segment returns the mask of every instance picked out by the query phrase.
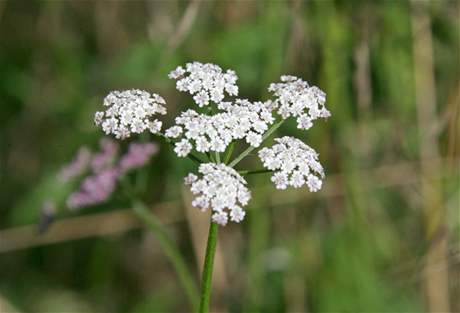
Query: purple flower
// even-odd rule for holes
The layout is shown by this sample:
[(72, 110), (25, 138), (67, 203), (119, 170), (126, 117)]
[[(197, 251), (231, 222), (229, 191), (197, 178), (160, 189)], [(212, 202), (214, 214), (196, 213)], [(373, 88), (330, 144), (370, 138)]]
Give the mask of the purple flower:
[(58, 175), (58, 179), (62, 182), (67, 182), (81, 175), (87, 168), (90, 162), (91, 158), (91, 153), (88, 148), (84, 146), (80, 148), (75, 158), (67, 165), (62, 168)]
[(125, 173), (130, 170), (144, 166), (148, 162), (152, 155), (156, 153), (158, 149), (157, 145), (150, 143), (131, 143), (126, 154), (122, 156), (119, 162), (119, 168), (121, 173)]
[(158, 150), (158, 145), (151, 143), (131, 143), (126, 154), (119, 158), (119, 145), (111, 139), (105, 138), (100, 141), (100, 151), (86, 160), (86, 167), (91, 164), (92, 173), (83, 179), (78, 190), (74, 191), (67, 199), (67, 206), (71, 209), (77, 209), (103, 203), (110, 198), (114, 191), (119, 178), (128, 171), (144, 166), (149, 160)]
[(106, 201), (112, 194), (116, 186), (116, 182), (120, 175), (120, 171), (116, 168), (108, 168), (110, 169), (105, 169), (100, 172), (85, 178), (81, 184), (80, 189), (70, 195), (67, 201), (67, 204), (70, 209), (76, 209), (102, 203)]
[(91, 163), (92, 170), (97, 173), (108, 167), (113, 160), (116, 156), (118, 151), (118, 144), (112, 140), (107, 138), (100, 139), (100, 152), (99, 152), (93, 156)]

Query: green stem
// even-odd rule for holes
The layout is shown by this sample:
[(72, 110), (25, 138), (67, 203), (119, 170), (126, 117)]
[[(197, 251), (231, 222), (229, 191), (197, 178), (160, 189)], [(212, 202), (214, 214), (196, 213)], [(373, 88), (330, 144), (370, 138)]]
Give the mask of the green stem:
[(196, 156), (192, 153), (190, 153), (186, 156), (193, 161), (198, 164), (205, 163), (205, 161)]
[(235, 141), (233, 141), (230, 145), (226, 154), (224, 161), (225, 164), (228, 164), (233, 153), (233, 152), (235, 145)]
[[(256, 149), (256, 147), (250, 146), (245, 150), (236, 158), (229, 164), (230, 167), (234, 167), (236, 165), (245, 157), (255, 149)], [(262, 138), (262, 142), (267, 138), (275, 131), (281, 126), (284, 121), (285, 120), (282, 120), (277, 123), (276, 123), (266, 132)]]
[(210, 298), (212, 283), (212, 277), (214, 258), (216, 249), (217, 239), (218, 225), (211, 221), (209, 230), (208, 239), (204, 264), (202, 279), (202, 285), (201, 298), (199, 312), (202, 313), (208, 313), (209, 311)]
[(273, 170), (265, 169), (260, 169), (258, 170), (250, 170), (242, 171), (238, 171), (239, 174), (244, 176), (245, 175), (260, 174), (267, 173), (271, 173), (272, 171)]
[(154, 214), (142, 203), (138, 201), (133, 201), (133, 209), (137, 216), (145, 223), (155, 236), (164, 252), (167, 256), (175, 269), (175, 270), (189, 300), (193, 311), (196, 312), (198, 307), (198, 303), (199, 295), (197, 291), (198, 290), (196, 283), (183, 258), (180, 253), (179, 249), (172, 239), (169, 236)]

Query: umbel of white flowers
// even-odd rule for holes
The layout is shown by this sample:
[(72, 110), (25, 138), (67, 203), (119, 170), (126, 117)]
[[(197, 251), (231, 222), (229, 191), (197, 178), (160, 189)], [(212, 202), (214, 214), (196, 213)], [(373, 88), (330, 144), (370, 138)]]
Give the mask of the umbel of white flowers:
[[(235, 98), (238, 94), (237, 75), (233, 70), (223, 71), (218, 65), (193, 62), (177, 67), (168, 77), (177, 80), (176, 89), (191, 94), (199, 110), (189, 108), (174, 119), (176, 123), (161, 133), (162, 123), (155, 116), (166, 114), (165, 100), (157, 94), (139, 90), (113, 91), (104, 100), (105, 111), (95, 113), (95, 122), (106, 133), (122, 139), (147, 131), (162, 137), (174, 145), (174, 151), (180, 157), (194, 157), (194, 151), (207, 157), (209, 162), (200, 164), (197, 175), (191, 173), (184, 180), (196, 197), (191, 204), (203, 211), (211, 208), (213, 221), (221, 225), (226, 225), (228, 221), (240, 222), (246, 216), (243, 207), (249, 203), (251, 195), (246, 186), (247, 182), (241, 174), (233, 168), (241, 159), (254, 149), (258, 148), (270, 134), (286, 120), (292, 117), (296, 119), (298, 129), (305, 130), (311, 128), (316, 119), (329, 117), (330, 113), (325, 107), (326, 96), (323, 91), (294, 76), (281, 76), (281, 82), (270, 84), (268, 89), (275, 97), (264, 102)], [(289, 186), (299, 188), (305, 185), (312, 193), (321, 189), (324, 170), (318, 160), (318, 154), (310, 147), (297, 138), (291, 137), (275, 138), (276, 145), (259, 149), (258, 155), (266, 169), (273, 173), (271, 180), (277, 189), (285, 189)], [(250, 146), (243, 153), (226, 164), (220, 162), (220, 154), (230, 155), (234, 144), (239, 141)]]

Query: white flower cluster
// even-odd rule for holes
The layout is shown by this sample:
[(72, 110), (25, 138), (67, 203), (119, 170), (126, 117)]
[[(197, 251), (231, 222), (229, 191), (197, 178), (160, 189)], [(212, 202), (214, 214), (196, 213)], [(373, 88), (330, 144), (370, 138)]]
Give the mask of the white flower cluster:
[(286, 189), (289, 185), (298, 188), (306, 184), (311, 192), (315, 192), (321, 189), (324, 172), (323, 168), (318, 161), (318, 154), (310, 147), (297, 138), (285, 136), (274, 140), (278, 143), (269, 148), (264, 148), (260, 150), (258, 154), (264, 165), (268, 169), (274, 171), (274, 175), (271, 178), (277, 189)]
[(193, 174), (189, 174), (185, 179), (185, 184), (190, 186), (191, 192), (198, 196), (193, 200), (192, 205), (199, 208), (204, 211), (211, 207), (213, 213), (212, 220), (221, 225), (226, 225), (230, 216), (230, 221), (239, 222), (243, 220), (245, 213), (241, 206), (246, 206), (251, 197), (250, 191), (246, 187), (246, 182), (243, 177), (238, 174), (234, 169), (223, 164), (207, 163), (202, 163), (199, 167), (200, 178)]
[(232, 119), (237, 120), (238, 125), (232, 129), (234, 139), (240, 139), (244, 138), (248, 144), (254, 147), (259, 147), (262, 141), (262, 135), (268, 130), (268, 126), (272, 124), (275, 120), (272, 114), (273, 106), (273, 101), (259, 102), (251, 102), (245, 99), (236, 99), (234, 103), (220, 103), (219, 108), (225, 110), (230, 115)]
[[(95, 113), (95, 123), (101, 126), (105, 134), (112, 134), (121, 140), (135, 133), (141, 133), (147, 130), (165, 137), (174, 144), (174, 152), (180, 157), (186, 157), (194, 150), (200, 153), (225, 152), (231, 143), (241, 139), (251, 146), (229, 164), (235, 165), (253, 150), (261, 145), (265, 136), (280, 126), (281, 122), (274, 125), (275, 121), (274, 115), (281, 121), (291, 117), (296, 118), (298, 129), (310, 129), (316, 119), (329, 117), (330, 113), (325, 106), (326, 96), (323, 91), (294, 76), (281, 75), (281, 82), (270, 84), (268, 89), (273, 95), (273, 99), (265, 102), (252, 102), (248, 100), (235, 98), (238, 94), (237, 76), (233, 70), (224, 70), (215, 64), (192, 62), (177, 68), (168, 74), (169, 78), (176, 80), (176, 88), (180, 91), (189, 93), (199, 108), (186, 110), (176, 117), (172, 126), (161, 133), (162, 122), (155, 118), (155, 114), (166, 114), (165, 101), (158, 95), (139, 90), (117, 91), (111, 92), (104, 100), (105, 111)], [(212, 220), (221, 225), (226, 225), (228, 221), (240, 222), (245, 216), (243, 208), (251, 197), (243, 177), (231, 167), (218, 163), (201, 163), (198, 175), (190, 174), (185, 179), (195, 197), (192, 204), (202, 210), (212, 208)], [(277, 189), (285, 189), (289, 186), (297, 188), (306, 185), (312, 193), (321, 189), (324, 173), (316, 152), (300, 140), (292, 137), (275, 138), (276, 144), (271, 147), (261, 149), (258, 154), (265, 167), (274, 173), (271, 178)], [(193, 160), (201, 160), (201, 155), (193, 156)]]
[(96, 112), (94, 119), (96, 125), (100, 125), (106, 134), (112, 134), (119, 139), (124, 139), (128, 137), (133, 133), (141, 133), (148, 129), (151, 133), (158, 133), (161, 129), (162, 124), (159, 120), (151, 118), (156, 114), (166, 115), (165, 100), (157, 94), (151, 94), (145, 91), (135, 89), (123, 91), (112, 91), (104, 100), (104, 106), (108, 108), (104, 111)]
[(281, 77), (281, 83), (271, 83), (268, 90), (273, 93), (277, 98), (275, 102), (278, 107), (278, 113), (285, 119), (291, 116), (297, 117), (297, 127), (300, 129), (310, 129), (313, 125), (313, 121), (319, 118), (326, 118), (330, 116), (330, 112), (325, 108), (326, 94), (316, 86), (309, 86), (308, 83), (294, 76), (285, 75)]
[(226, 102), (219, 103), (219, 107), (223, 112), (212, 115), (202, 114), (190, 109), (182, 113), (176, 120), (176, 125), (166, 130), (165, 135), (170, 138), (183, 138), (175, 144), (175, 151), (178, 156), (185, 157), (190, 153), (193, 147), (192, 142), (198, 152), (224, 152), (229, 144), (234, 140), (244, 138), (252, 147), (258, 147), (262, 141), (262, 135), (274, 121), (271, 111), (272, 107), (272, 102), (256, 102), (252, 103), (244, 99), (237, 99), (234, 103)]
[(235, 72), (231, 70), (227, 70), (225, 74), (219, 66), (209, 63), (205, 64), (198, 62), (186, 63), (185, 69), (181, 66), (177, 67), (174, 71), (170, 72), (168, 77), (177, 80), (176, 86), (177, 90), (190, 93), (199, 107), (202, 107), (208, 105), (210, 101), (217, 103), (221, 102), (225, 97), (224, 92), (225, 92), (232, 96), (238, 95), (238, 86), (235, 84), (238, 78)]

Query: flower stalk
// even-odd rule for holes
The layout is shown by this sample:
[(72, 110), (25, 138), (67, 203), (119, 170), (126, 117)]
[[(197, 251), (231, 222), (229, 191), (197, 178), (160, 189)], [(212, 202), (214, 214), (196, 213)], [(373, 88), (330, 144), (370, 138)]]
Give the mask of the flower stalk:
[(267, 169), (261, 169), (257, 170), (252, 170), (238, 171), (239, 174), (243, 176), (249, 175), (258, 174), (272, 173), (274, 171)]
[(212, 277), (214, 260), (217, 243), (218, 224), (210, 221), (210, 227), (209, 229), (207, 245), (205, 257), (202, 278), (202, 287), (200, 304), (199, 309), (199, 313), (208, 313), (209, 311), (210, 300), (212, 283)]
[(229, 146), (227, 153), (226, 152), (224, 163), (227, 164), (230, 162), (231, 156), (232, 156), (235, 145), (235, 141), (233, 141)]
[[(231, 162), (229, 163), (229, 167), (233, 167), (235, 166), (250, 153), (255, 149), (257, 148), (253, 146), (250, 146), (245, 150), (237, 157)], [(262, 137), (262, 142), (266, 139), (274, 132), (283, 124), (284, 120), (280, 120), (280, 121), (271, 126), (271, 127)]]

